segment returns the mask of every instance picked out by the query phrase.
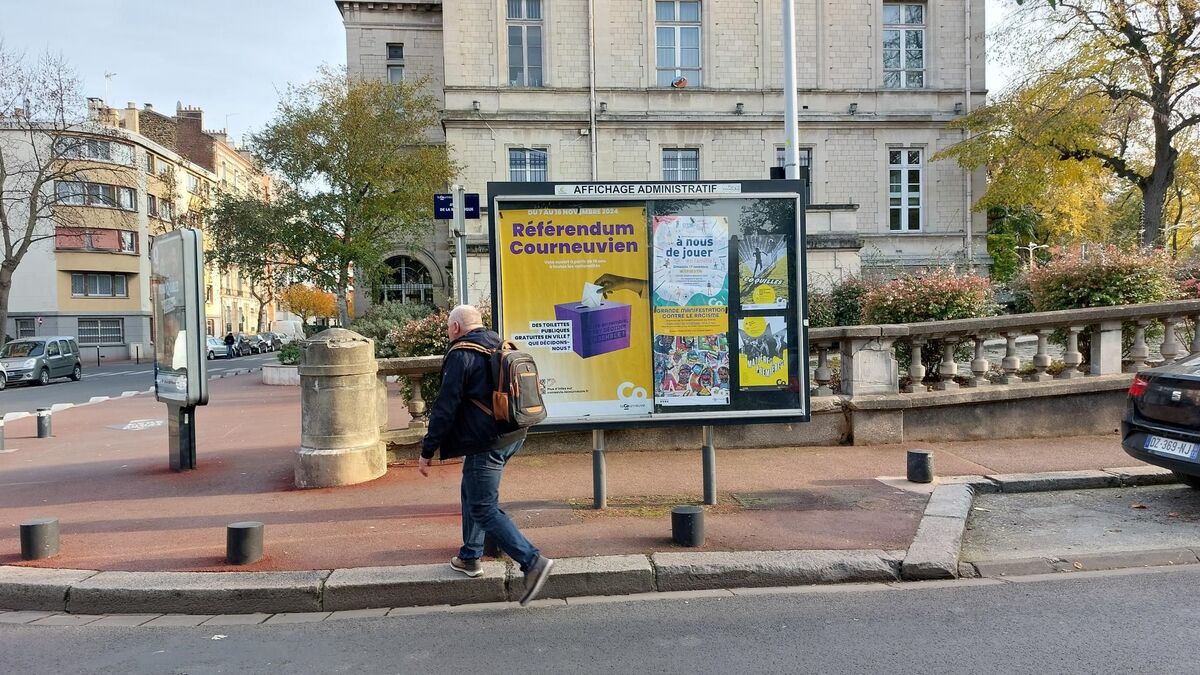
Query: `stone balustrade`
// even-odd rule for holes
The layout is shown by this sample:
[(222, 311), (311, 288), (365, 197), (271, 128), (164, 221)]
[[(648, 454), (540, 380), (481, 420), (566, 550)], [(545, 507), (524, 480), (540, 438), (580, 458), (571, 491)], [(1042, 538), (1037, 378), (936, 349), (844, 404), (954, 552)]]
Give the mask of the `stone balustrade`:
[[(416, 442), (423, 434), (427, 426), (428, 414), (428, 405), (423, 396), (421, 385), (425, 376), (440, 372), (442, 356), (421, 356), (377, 359), (380, 397), (381, 426), (387, 436), (386, 442), (402, 444)], [(402, 377), (410, 383), (412, 394), (406, 403), (411, 419), (406, 430), (394, 431), (392, 425), (387, 422), (386, 387), (386, 379), (393, 376)]]
[[(839, 393), (844, 397), (916, 393), (1002, 385), (1032, 384), (1090, 376), (1114, 375), (1151, 366), (1150, 327), (1161, 326), (1163, 335), (1156, 351), (1162, 357), (1154, 363), (1170, 363), (1184, 355), (1200, 351), (1200, 331), (1193, 329), (1200, 321), (1200, 299), (1162, 303), (995, 316), (986, 318), (889, 325), (874, 325), (812, 329), (809, 333), (810, 347), (816, 358), (812, 387), (815, 396), (830, 396)], [(1029, 362), (1033, 369), (1024, 368), (1018, 350), (1018, 340), (1028, 336), (1036, 338), (1036, 353)], [(1049, 339), (1057, 333), (1065, 341), (1059, 373), (1053, 375)], [(1004, 341), (1004, 356), (995, 363), (987, 358), (984, 344), (997, 339)], [(1086, 371), (1080, 369), (1085, 360), (1080, 349), (1082, 337), (1089, 345)], [(1189, 345), (1180, 342), (1180, 329), (1185, 326), (1191, 334)], [(1132, 346), (1124, 352), (1123, 332), (1132, 332)], [(841, 357), (837, 374), (830, 363), (833, 353)], [(900, 373), (899, 362), (904, 358), (909, 364), (906, 372)], [(974, 358), (962, 359), (963, 346)], [(931, 354), (936, 360), (936, 366), (929, 368)]]

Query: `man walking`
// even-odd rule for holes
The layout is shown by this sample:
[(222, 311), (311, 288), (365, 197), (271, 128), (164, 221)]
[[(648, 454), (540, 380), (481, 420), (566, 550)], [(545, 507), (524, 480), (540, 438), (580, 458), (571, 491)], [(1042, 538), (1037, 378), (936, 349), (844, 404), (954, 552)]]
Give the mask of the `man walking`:
[(479, 576), (483, 572), (480, 560), (483, 554), (485, 533), (491, 535), (502, 550), (518, 563), (525, 576), (525, 592), (519, 603), (524, 607), (539, 594), (554, 563), (527, 540), (499, 505), (499, 488), (505, 464), (520, 450), (527, 434), (524, 428), (502, 434), (489, 410), (495, 385), (489, 356), (472, 348), (465, 348), (459, 343), (471, 343), (489, 350), (496, 350), (502, 342), (497, 334), (484, 328), (479, 310), (469, 304), (454, 307), (449, 316), (447, 330), (451, 345), (443, 360), (441, 388), (431, 411), (427, 433), (422, 442), (419, 472), (428, 477), (432, 458), (440, 451), (440, 459), (463, 457), (461, 496), (463, 546), (450, 562), (452, 568), (470, 577)]

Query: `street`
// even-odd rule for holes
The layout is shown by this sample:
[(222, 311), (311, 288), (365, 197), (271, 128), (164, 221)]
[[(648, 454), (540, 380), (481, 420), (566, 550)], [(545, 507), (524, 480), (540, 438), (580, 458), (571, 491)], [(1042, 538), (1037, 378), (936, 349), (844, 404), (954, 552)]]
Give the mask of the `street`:
[(297, 624), (185, 628), (0, 626), (0, 670), (15, 673), (277, 673), (389, 672), (460, 673), (486, 668), (496, 672), (596, 673), (776, 673), (971, 672), (1002, 673), (1195, 672), (1194, 609), (1200, 601), (1200, 567), (1148, 570), (940, 583), (813, 588), (775, 594), (571, 604), (522, 610), (511, 608)]
[[(14, 412), (34, 412), (38, 409), (56, 404), (76, 404), (87, 403), (91, 398), (101, 396), (116, 397), (127, 391), (145, 391), (153, 387), (153, 362), (145, 360), (140, 364), (130, 361), (96, 366), (94, 357), (89, 361), (85, 353), (83, 367), (83, 377), (78, 383), (62, 377), (43, 387), (30, 384), (11, 385), (0, 393), (0, 416)], [(267, 363), (277, 362), (277, 353), (268, 353), (231, 359), (217, 359), (208, 362), (210, 377), (232, 370), (255, 368)]]

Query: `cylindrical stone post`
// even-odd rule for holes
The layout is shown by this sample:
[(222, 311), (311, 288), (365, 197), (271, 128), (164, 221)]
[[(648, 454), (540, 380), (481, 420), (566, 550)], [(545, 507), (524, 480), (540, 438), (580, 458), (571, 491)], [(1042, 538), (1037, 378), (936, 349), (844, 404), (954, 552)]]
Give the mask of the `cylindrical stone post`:
[(51, 427), (52, 411), (48, 408), (38, 408), (36, 415), (37, 438), (49, 438), (52, 434), (52, 425)]
[(259, 561), (263, 558), (264, 547), (263, 543), (264, 523), (252, 521), (232, 523), (227, 526), (227, 550), (226, 559), (229, 564), (236, 565), (243, 565), (252, 564)]
[(704, 545), (704, 509), (699, 506), (677, 506), (672, 511), (672, 537), (674, 542), (684, 547), (698, 547)]
[(932, 451), (919, 449), (907, 451), (907, 480), (911, 482), (920, 483), (931, 483), (935, 477)]
[(333, 327), (301, 343), (301, 361), (298, 368), (301, 382), (301, 446), (296, 453), (294, 465), (295, 485), (302, 488), (318, 488), (362, 483), (382, 476), (386, 470), (386, 449), (381, 441), (377, 419), (378, 401), (378, 365), (375, 359), (373, 341), (349, 330)]
[(37, 560), (49, 558), (58, 554), (60, 550), (60, 528), (58, 519), (52, 518), (44, 518), (27, 521), (20, 524), (20, 536), (21, 556), (23, 560)]

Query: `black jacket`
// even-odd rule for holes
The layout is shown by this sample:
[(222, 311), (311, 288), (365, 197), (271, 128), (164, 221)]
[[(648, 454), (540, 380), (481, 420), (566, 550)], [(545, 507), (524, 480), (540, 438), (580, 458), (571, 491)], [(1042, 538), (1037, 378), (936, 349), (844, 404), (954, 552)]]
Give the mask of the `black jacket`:
[(490, 360), (487, 355), (470, 349), (453, 349), (454, 344), (465, 340), (493, 350), (501, 344), (498, 334), (480, 327), (454, 341), (444, 358), (441, 373), (441, 388), (431, 410), (428, 431), (422, 442), (421, 456), (431, 460), (439, 450), (441, 459), (475, 454), (513, 443), (525, 436), (525, 429), (500, 436), (495, 419), (470, 401), (473, 399), (490, 406), (494, 389)]

